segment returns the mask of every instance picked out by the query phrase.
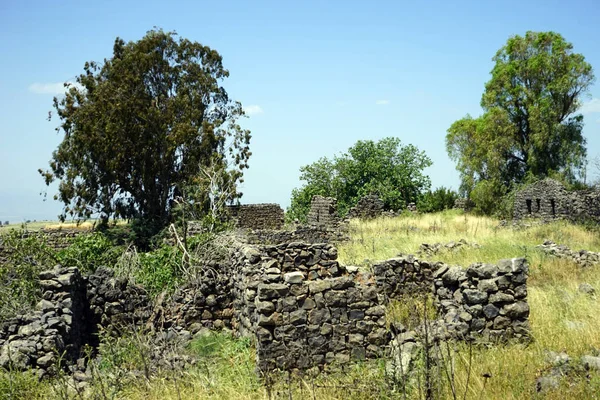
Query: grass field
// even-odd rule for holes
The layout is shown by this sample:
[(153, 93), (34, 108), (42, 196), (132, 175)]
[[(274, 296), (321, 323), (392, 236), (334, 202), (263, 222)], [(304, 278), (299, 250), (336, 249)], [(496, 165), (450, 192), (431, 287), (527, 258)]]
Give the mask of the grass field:
[[(535, 392), (536, 380), (550, 365), (547, 359), (547, 351), (567, 352), (575, 365), (580, 356), (587, 354), (596, 355), (600, 346), (600, 302), (598, 298), (577, 292), (579, 284), (586, 282), (600, 290), (600, 266), (584, 269), (567, 260), (551, 258), (534, 248), (546, 239), (577, 249), (600, 251), (600, 234), (563, 221), (517, 229), (500, 227), (497, 220), (451, 211), (437, 214), (410, 215), (364, 222), (352, 221), (350, 225), (351, 240), (339, 246), (339, 257), (342, 264), (363, 266), (404, 253), (415, 253), (422, 243), (445, 243), (462, 239), (479, 244), (478, 248), (466, 246), (455, 252), (441, 252), (431, 258), (464, 267), (476, 261), (495, 262), (502, 258), (526, 257), (530, 264), (530, 277), (528, 283), (528, 298), (533, 339), (532, 343), (485, 348), (469, 348), (465, 345), (455, 346), (453, 360), (455, 391), (458, 395), (453, 396), (447, 384), (435, 398), (498, 399), (525, 399), (534, 398), (557, 399), (590, 399), (600, 397), (600, 378), (598, 372), (586, 371), (563, 377), (558, 388), (540, 396)], [(204, 361), (178, 375), (166, 373), (150, 379), (132, 379), (122, 386), (114, 398), (149, 399), (265, 399), (273, 398), (298, 399), (388, 399), (421, 398), (419, 390), (407, 394), (394, 390), (384, 372), (383, 359), (359, 364), (343, 371), (315, 378), (289, 379), (287, 375), (274, 377), (270, 386), (255, 374), (254, 351), (251, 343), (223, 335), (215, 335), (193, 345), (190, 351), (200, 352)], [(25, 375), (0, 374), (0, 399), (5, 398), (10, 382), (13, 392), (21, 387), (26, 399), (57, 397), (60, 386), (51, 382), (35, 383)], [(106, 377), (115, 373), (108, 369)]]

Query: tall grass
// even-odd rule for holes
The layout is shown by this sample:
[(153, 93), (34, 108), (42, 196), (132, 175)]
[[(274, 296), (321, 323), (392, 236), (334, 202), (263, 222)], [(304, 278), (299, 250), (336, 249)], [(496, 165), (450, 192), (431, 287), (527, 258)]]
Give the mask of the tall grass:
[[(530, 278), (528, 284), (528, 300), (531, 310), (530, 320), (533, 338), (532, 343), (480, 348), (455, 343), (453, 363), (456, 394), (466, 393), (466, 399), (513, 399), (536, 398), (536, 379), (550, 367), (546, 352), (567, 352), (575, 364), (581, 355), (594, 354), (600, 347), (600, 302), (598, 298), (578, 292), (579, 283), (586, 282), (600, 290), (600, 265), (584, 269), (567, 260), (551, 258), (534, 248), (546, 239), (577, 249), (600, 250), (600, 236), (581, 227), (563, 221), (517, 229), (498, 227), (500, 221), (489, 218), (472, 216), (453, 211), (435, 214), (402, 216), (394, 219), (381, 219), (367, 222), (351, 221), (351, 240), (339, 247), (339, 259), (345, 265), (363, 265), (395, 256), (399, 253), (415, 253), (422, 243), (444, 243), (462, 239), (480, 244), (480, 248), (465, 246), (457, 251), (443, 251), (429, 258), (465, 267), (474, 262), (495, 262), (499, 259), (526, 256), (530, 265)], [(188, 350), (201, 360), (182, 373), (161, 373), (148, 380), (140, 379), (129, 383), (117, 397), (131, 399), (331, 399), (393, 399), (420, 398), (418, 392), (405, 394), (393, 387), (385, 373), (382, 359), (348, 366), (342, 370), (317, 376), (257, 375), (254, 348), (247, 340), (217, 334), (196, 339)], [(600, 377), (596, 371), (567, 376), (561, 379), (559, 388), (543, 395), (548, 399), (585, 399), (598, 397), (600, 390)], [(14, 390), (31, 390), (33, 399), (49, 386), (23, 385), (26, 378), (14, 380)], [(388, 314), (406, 322), (407, 318), (405, 305), (396, 310), (390, 309)], [(0, 375), (0, 391), (11, 383), (9, 375)], [(448, 386), (442, 389), (442, 398), (453, 398)], [(52, 397), (52, 391), (45, 391), (47, 397)]]
[[(467, 215), (454, 211), (435, 214), (402, 216), (394, 219), (378, 219), (371, 221), (350, 221), (351, 241), (339, 246), (340, 263), (348, 265), (365, 265), (401, 254), (415, 254), (422, 243), (445, 243), (462, 239), (479, 244), (479, 248), (464, 246), (456, 251), (442, 251), (428, 258), (466, 267), (473, 262), (496, 262), (501, 258), (526, 257), (530, 265), (530, 278), (528, 282), (528, 300), (531, 310), (530, 321), (533, 337), (532, 344), (503, 346), (474, 350), (470, 360), (466, 359), (467, 350), (465, 345), (459, 353), (463, 356), (456, 358), (456, 377), (459, 394), (467, 390), (468, 398), (505, 399), (518, 399), (535, 397), (535, 381), (549, 366), (547, 351), (566, 352), (575, 360), (585, 354), (596, 355), (600, 345), (600, 300), (596, 297), (577, 292), (578, 285), (585, 281), (600, 290), (600, 265), (585, 269), (568, 260), (550, 257), (535, 248), (546, 239), (569, 246), (573, 250), (585, 249), (596, 251), (600, 250), (600, 235), (565, 221), (559, 221), (543, 225), (534, 224), (525, 228), (499, 227), (499, 221), (491, 218)], [(560, 389), (546, 394), (546, 398), (593, 398), (592, 393), (600, 393), (600, 380), (597, 373), (591, 372), (585, 379), (573, 376), (562, 379)], [(472, 370), (467, 388), (467, 363)], [(485, 378), (483, 374), (491, 374), (492, 378)]]

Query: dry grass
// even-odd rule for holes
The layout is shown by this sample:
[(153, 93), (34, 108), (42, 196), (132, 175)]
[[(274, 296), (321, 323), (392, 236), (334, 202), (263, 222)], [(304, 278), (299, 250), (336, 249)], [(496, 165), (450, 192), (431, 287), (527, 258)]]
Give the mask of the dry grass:
[[(600, 247), (600, 235), (567, 222), (557, 222), (545, 225), (535, 225), (524, 229), (498, 228), (499, 221), (489, 218), (466, 215), (455, 212), (375, 220), (367, 222), (351, 221), (352, 241), (339, 247), (340, 261), (345, 264), (365, 265), (374, 260), (386, 259), (401, 253), (415, 253), (422, 243), (445, 243), (462, 239), (480, 244), (481, 248), (465, 247), (455, 252), (442, 252), (430, 258), (453, 264), (466, 266), (474, 262), (495, 262), (500, 259), (525, 256), (530, 264), (530, 278), (528, 282), (528, 299), (531, 309), (530, 321), (534, 340), (528, 345), (501, 346), (488, 349), (474, 349), (470, 363), (467, 349), (464, 345), (457, 360), (457, 385), (459, 393), (464, 393), (469, 363), (472, 369), (467, 398), (498, 399), (518, 399), (535, 397), (535, 380), (549, 365), (546, 359), (547, 351), (566, 352), (575, 359), (585, 354), (596, 354), (596, 349), (600, 349), (600, 302), (598, 298), (579, 293), (576, 288), (585, 281), (600, 290), (600, 266), (584, 269), (569, 261), (546, 256), (534, 247), (547, 239), (569, 246), (574, 250), (585, 249), (598, 251)], [(600, 393), (600, 380), (596, 373), (587, 378), (563, 378), (560, 389), (547, 394), (545, 398), (593, 398), (592, 393)], [(491, 373), (492, 379), (483, 378), (483, 373)]]
[[(534, 248), (546, 238), (575, 249), (600, 250), (600, 236), (577, 226), (562, 222), (516, 230), (498, 227), (499, 221), (490, 218), (470, 216), (453, 211), (439, 214), (412, 216), (351, 223), (352, 240), (339, 247), (340, 262), (347, 265), (367, 265), (366, 260), (380, 260), (395, 256), (399, 253), (415, 253), (421, 243), (443, 243), (465, 239), (469, 242), (477, 242), (482, 248), (467, 247), (456, 252), (442, 252), (433, 259), (465, 266), (477, 261), (495, 262), (499, 259), (526, 256), (530, 264), (530, 278), (528, 284), (528, 300), (531, 310), (530, 320), (533, 340), (529, 345), (514, 345), (473, 349), (471, 358), (467, 345), (457, 345), (454, 361), (457, 398), (476, 399), (517, 399), (536, 398), (535, 386), (537, 378), (549, 368), (545, 353), (566, 351), (575, 361), (582, 355), (594, 353), (600, 346), (600, 302), (598, 298), (578, 293), (579, 283), (587, 282), (600, 290), (600, 266), (584, 269), (568, 261), (548, 257)], [(181, 376), (165, 376), (146, 381), (138, 381), (126, 388), (120, 398), (141, 399), (266, 399), (274, 398), (313, 399), (419, 398), (415, 392), (406, 397), (390, 389), (379, 360), (353, 366), (342, 372), (315, 378), (295, 378), (289, 384), (286, 375), (275, 377), (273, 386), (267, 386), (255, 373), (255, 355), (251, 347), (241, 349), (234, 341), (219, 351), (219, 356), (187, 371)], [(598, 398), (600, 379), (597, 373), (590, 372), (588, 376), (571, 376), (562, 379), (560, 388), (544, 395), (548, 399), (581, 399)], [(389, 315), (406, 318), (405, 307), (389, 311)], [(447, 386), (443, 398), (453, 398)], [(484, 378), (483, 374), (491, 374), (491, 378)]]

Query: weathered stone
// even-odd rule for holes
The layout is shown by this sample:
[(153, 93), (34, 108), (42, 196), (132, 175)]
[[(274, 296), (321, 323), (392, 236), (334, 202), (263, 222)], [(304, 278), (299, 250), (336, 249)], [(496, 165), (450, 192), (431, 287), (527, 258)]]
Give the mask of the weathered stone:
[(467, 289), (463, 291), (463, 295), (465, 300), (467, 304), (479, 304), (483, 303), (487, 301), (488, 297), (487, 293), (478, 290), (472, 289)]
[(275, 298), (281, 297), (286, 295), (289, 289), (288, 285), (272, 283), (273, 284), (260, 284), (258, 287), (258, 296), (260, 300), (269, 300)]
[(511, 295), (506, 293), (500, 292), (492, 294), (489, 297), (489, 302), (492, 303), (502, 303), (513, 302), (515, 297)]
[(324, 308), (325, 309), (315, 309), (311, 310), (308, 314), (308, 320), (310, 324), (316, 325), (320, 325), (328, 321), (331, 317), (331, 315), (328, 309)]
[(578, 287), (578, 292), (586, 294), (591, 296), (595, 295), (595, 288), (591, 285), (588, 283), (581, 283)]
[(522, 318), (526, 318), (529, 314), (530, 309), (528, 303), (520, 301), (515, 303), (506, 305), (503, 307), (501, 312), (508, 317), (512, 319)]
[(284, 274), (284, 281), (287, 283), (294, 284), (298, 284), (302, 282), (305, 278), (304, 274), (302, 272), (298, 271), (293, 271), (295, 272), (291, 272)]
[(478, 284), (478, 290), (488, 293), (498, 292), (498, 287), (495, 281), (495, 279), (486, 279), (484, 280), (480, 280)]
[(331, 288), (331, 281), (327, 280), (317, 280), (319, 281), (315, 281), (309, 282), (309, 290), (311, 294), (313, 294), (320, 293)]
[(489, 319), (493, 319), (498, 316), (500, 311), (497, 307), (490, 303), (490, 304), (485, 305), (483, 308), (483, 312), (486, 318)]

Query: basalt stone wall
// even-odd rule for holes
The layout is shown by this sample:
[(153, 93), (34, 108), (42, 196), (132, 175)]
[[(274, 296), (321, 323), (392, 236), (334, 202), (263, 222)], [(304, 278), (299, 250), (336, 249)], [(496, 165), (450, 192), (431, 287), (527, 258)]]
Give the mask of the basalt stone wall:
[(77, 359), (80, 354), (81, 347), (89, 338), (91, 333), (86, 316), (85, 282), (76, 268), (62, 268), (58, 267), (53, 270), (42, 272), (40, 276), (40, 283), (43, 293), (43, 299), (38, 303), (36, 311), (26, 315), (21, 315), (0, 324), (0, 368), (13, 368), (21, 370), (28, 368), (37, 370), (40, 377), (53, 372), (58, 360), (58, 355), (62, 355), (63, 366)]
[(525, 260), (520, 258), (501, 260), (497, 265), (476, 263), (466, 269), (444, 266), (438, 269), (434, 275), (435, 300), (450, 336), (459, 339), (478, 337), (490, 342), (502, 341), (512, 339), (527, 340), (531, 332), (528, 320), (529, 308), (527, 301), (527, 290), (528, 266)]
[(465, 211), (469, 211), (473, 208), (474, 204), (473, 203), (470, 199), (466, 198), (457, 198), (454, 203), (453, 208)]
[(371, 194), (360, 198), (356, 205), (349, 210), (347, 217), (350, 218), (369, 219), (373, 219), (381, 216), (384, 210), (384, 203), (377, 195)]
[(586, 250), (573, 251), (568, 246), (557, 244), (547, 239), (543, 244), (535, 247), (547, 254), (555, 257), (568, 259), (583, 267), (590, 267), (600, 263), (600, 253)]
[(295, 242), (316, 243), (337, 243), (350, 240), (344, 225), (338, 225), (336, 229), (321, 229), (315, 226), (305, 225), (300, 225), (291, 230), (258, 230), (248, 234), (248, 242), (256, 244), (279, 244)]
[(174, 328), (178, 330), (187, 330), (193, 334), (203, 328), (215, 329), (232, 328), (232, 320), (234, 316), (234, 306), (232, 270), (229, 266), (215, 265), (204, 269), (203, 273), (191, 282), (176, 291), (170, 299), (166, 302), (161, 315), (157, 315), (155, 322), (157, 329)]
[(284, 222), (284, 210), (277, 204), (248, 204), (250, 205), (229, 206), (228, 211), (235, 222), (237, 227), (241, 228), (258, 229), (282, 229)]
[[(36, 237), (44, 241), (49, 248), (56, 250), (60, 250), (69, 246), (74, 238), (80, 235), (89, 233), (89, 230), (64, 230), (60, 229), (54, 230), (45, 230), (44, 229), (37, 231), (25, 231), (20, 233), (20, 236), (24, 239), (32, 237)], [(11, 249), (3, 243), (2, 235), (0, 235), (0, 265), (6, 263), (7, 259), (11, 252)]]
[(339, 218), (337, 212), (337, 201), (335, 198), (319, 196), (314, 196), (311, 202), (311, 206), (307, 218), (307, 223), (312, 226), (322, 229), (335, 229), (339, 222)]
[(572, 191), (567, 191), (561, 183), (552, 179), (545, 179), (529, 185), (520, 191), (516, 193), (514, 205), (514, 219), (518, 220), (529, 217), (543, 219), (541, 220), (567, 219), (571, 220), (592, 219), (600, 222), (600, 192), (592, 190)]
[(378, 286), (382, 293), (391, 298), (399, 299), (405, 296), (427, 293), (431, 293), (434, 281), (433, 276), (435, 271), (444, 265), (440, 262), (431, 262), (424, 260), (420, 260), (411, 255), (398, 257), (377, 263), (373, 267), (374, 275)]
[(376, 264), (370, 272), (340, 265), (337, 260), (337, 249), (331, 244), (294, 242), (275, 245), (254, 245), (237, 241), (231, 246), (227, 263), (212, 263), (198, 279), (180, 289), (168, 300), (151, 301), (143, 289), (103, 268), (83, 279), (76, 269), (57, 269), (41, 274), (44, 299), (33, 314), (15, 318), (0, 325), (0, 366), (15, 365), (20, 368), (33, 367), (51, 373), (55, 351), (66, 351), (67, 361), (77, 359), (82, 343), (94, 344), (93, 333), (101, 326), (105, 328), (144, 326), (160, 330), (174, 329), (189, 336), (203, 327), (216, 328), (230, 327), (238, 334), (256, 339), (258, 368), (262, 370), (306, 368), (382, 356), (385, 352), (392, 335), (386, 328), (385, 310), (388, 300), (429, 293), (438, 307), (441, 321), (451, 337), (462, 339), (476, 335), (490, 341), (506, 338), (524, 339), (528, 337), (527, 266), (523, 259), (503, 260), (498, 265), (476, 264), (466, 269), (420, 260), (412, 256), (402, 256)]
[(87, 286), (83, 289), (89, 306), (88, 319), (95, 331), (99, 326), (120, 330), (145, 325), (152, 313), (153, 307), (152, 302), (147, 292), (141, 286), (132, 284), (128, 279), (115, 277), (113, 271), (107, 268), (101, 267), (94, 273), (85, 278)]

